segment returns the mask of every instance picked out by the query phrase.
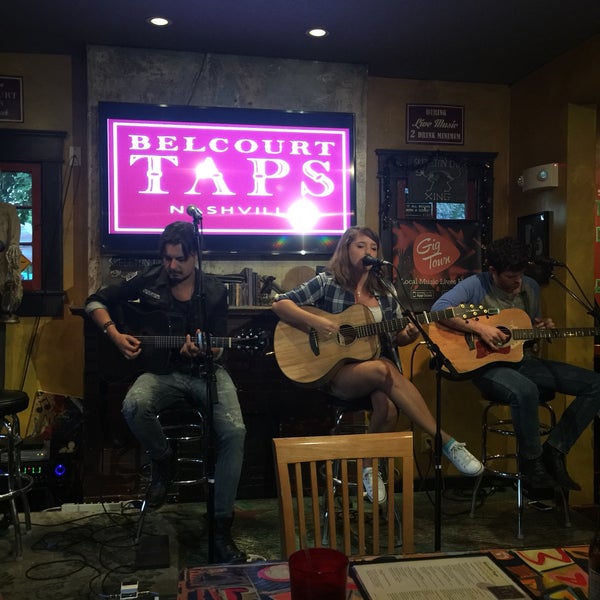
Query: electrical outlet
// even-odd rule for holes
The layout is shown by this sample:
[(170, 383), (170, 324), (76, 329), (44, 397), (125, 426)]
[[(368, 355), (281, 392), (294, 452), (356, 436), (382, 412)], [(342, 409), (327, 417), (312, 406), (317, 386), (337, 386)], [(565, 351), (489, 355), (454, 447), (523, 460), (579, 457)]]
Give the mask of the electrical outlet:
[(433, 452), (433, 439), (430, 435), (426, 434), (422, 434), (421, 437), (421, 452), (427, 454)]
[(72, 166), (80, 166), (81, 162), (81, 147), (69, 146), (68, 164)]

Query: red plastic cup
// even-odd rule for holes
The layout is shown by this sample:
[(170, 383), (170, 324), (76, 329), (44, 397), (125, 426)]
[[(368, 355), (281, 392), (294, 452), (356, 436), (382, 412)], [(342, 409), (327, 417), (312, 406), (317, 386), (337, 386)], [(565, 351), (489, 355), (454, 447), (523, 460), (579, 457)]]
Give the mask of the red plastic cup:
[(289, 558), (291, 600), (346, 600), (346, 588), (348, 573), (348, 558), (341, 552), (328, 548), (307, 548), (293, 553)]

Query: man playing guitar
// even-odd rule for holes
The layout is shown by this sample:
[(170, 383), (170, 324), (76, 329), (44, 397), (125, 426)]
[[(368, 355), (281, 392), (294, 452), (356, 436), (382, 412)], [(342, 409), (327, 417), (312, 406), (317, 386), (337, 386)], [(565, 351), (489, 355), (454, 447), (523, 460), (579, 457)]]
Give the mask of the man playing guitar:
[[(466, 321), (454, 318), (445, 323), (459, 332), (473, 333), (489, 352), (498, 351), (499, 362), (489, 364), (474, 374), (473, 381), (486, 397), (510, 406), (512, 418), (519, 445), (519, 467), (529, 488), (548, 488), (560, 486), (566, 489), (581, 490), (580, 486), (568, 474), (564, 458), (583, 431), (592, 421), (600, 409), (600, 375), (592, 371), (560, 362), (539, 358), (525, 344), (523, 360), (515, 364), (502, 364), (501, 349), (508, 340), (507, 332), (482, 320)], [(506, 237), (490, 243), (486, 253), (488, 271), (468, 277), (440, 297), (432, 306), (432, 310), (439, 310), (460, 303), (479, 303), (503, 309), (520, 309), (529, 315), (531, 325), (541, 331), (555, 327), (551, 318), (542, 318), (540, 310), (540, 288), (536, 281), (524, 274), (528, 261), (527, 248), (514, 238)], [(538, 406), (540, 391), (553, 391), (575, 396), (542, 447), (539, 430)]]

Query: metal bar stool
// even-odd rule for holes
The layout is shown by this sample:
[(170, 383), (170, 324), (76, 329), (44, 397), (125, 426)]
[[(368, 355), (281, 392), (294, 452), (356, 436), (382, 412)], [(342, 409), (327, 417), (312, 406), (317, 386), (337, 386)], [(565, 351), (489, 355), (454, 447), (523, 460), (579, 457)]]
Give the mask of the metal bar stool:
[[(523, 477), (518, 470), (518, 441), (515, 435), (512, 419), (501, 417), (494, 413), (495, 409), (507, 409), (506, 405), (484, 398), (487, 402), (482, 415), (482, 448), (481, 461), (485, 467), (484, 472), (478, 476), (474, 488), (472, 498), (470, 516), (474, 517), (475, 513), (477, 496), (484, 475), (486, 471), (498, 477), (516, 481), (517, 489), (517, 539), (524, 539), (523, 522), (524, 505), (523, 498)], [(540, 436), (547, 436), (552, 430), (556, 424), (556, 415), (550, 403), (556, 395), (552, 392), (540, 392), (539, 409), (547, 413), (548, 422), (540, 422)], [(488, 434), (494, 434), (515, 438), (514, 451), (495, 454), (489, 454), (487, 446)], [(562, 504), (565, 520), (565, 527), (571, 527), (567, 495), (561, 487), (556, 495)], [(515, 469), (511, 471), (492, 467), (495, 461), (515, 461)]]
[[(181, 401), (158, 413), (158, 418), (166, 438), (177, 457), (176, 470), (172, 484), (178, 486), (198, 485), (206, 482), (206, 465), (205, 461), (207, 440), (205, 419), (199, 407), (193, 406), (187, 402)], [(145, 498), (142, 502), (140, 515), (137, 526), (135, 542), (138, 543), (141, 537), (146, 514), (148, 510)]]
[(0, 395), (0, 477), (7, 482), (0, 491), (0, 501), (8, 501), (15, 539), (14, 556), (16, 560), (22, 559), (23, 553), (21, 531), (17, 506), (17, 499), (19, 499), (25, 518), (26, 531), (31, 531), (31, 524), (30, 511), (27, 493), (33, 484), (33, 478), (21, 472), (21, 446), (22, 442), (19, 419), (17, 414), (27, 408), (29, 404), (28, 394), (19, 390), (1, 390)]
[[(366, 433), (368, 429), (366, 413), (372, 410), (371, 398), (367, 396), (346, 402), (332, 396), (331, 404), (334, 410), (333, 425), (330, 431), (330, 435), (336, 435)], [(323, 539), (327, 541), (328, 529), (328, 514), (326, 498), (324, 496), (321, 516), (323, 527)], [(340, 461), (335, 461), (333, 465), (333, 493), (335, 494), (338, 485), (341, 485), (340, 474)], [(358, 494), (362, 488), (362, 474), (356, 473), (357, 484), (349, 483), (349, 487), (356, 485)], [(398, 511), (394, 509), (395, 520), (398, 526), (399, 535), (401, 535), (401, 522)], [(375, 472), (374, 479), (375, 492), (378, 492), (377, 474)], [(382, 475), (385, 483), (389, 474), (383, 471)], [(397, 546), (401, 546), (402, 542), (400, 538), (396, 542)], [(390, 475), (394, 478), (394, 472)]]

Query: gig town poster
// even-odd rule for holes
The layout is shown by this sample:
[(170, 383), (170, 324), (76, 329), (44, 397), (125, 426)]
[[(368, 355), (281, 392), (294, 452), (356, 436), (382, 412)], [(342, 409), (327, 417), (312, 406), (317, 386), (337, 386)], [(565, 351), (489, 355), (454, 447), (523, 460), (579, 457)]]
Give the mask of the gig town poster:
[(393, 228), (393, 263), (397, 272), (396, 284), (401, 302), (406, 301), (406, 308), (416, 312), (429, 311), (436, 299), (463, 279), (475, 273), (481, 272), (482, 264), (481, 235), (479, 222), (456, 220), (398, 220)]

